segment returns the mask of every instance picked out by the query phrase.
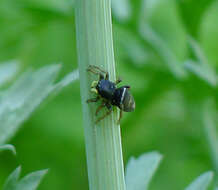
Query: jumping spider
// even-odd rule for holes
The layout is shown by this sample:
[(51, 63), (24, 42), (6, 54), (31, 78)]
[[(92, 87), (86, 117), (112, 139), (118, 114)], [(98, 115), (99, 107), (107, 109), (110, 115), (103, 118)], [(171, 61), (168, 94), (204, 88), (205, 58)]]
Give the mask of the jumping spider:
[(102, 100), (102, 101), (101, 105), (97, 108), (95, 115), (97, 116), (99, 112), (102, 108), (106, 107), (108, 110), (105, 115), (97, 119), (96, 123), (100, 121), (110, 114), (111, 114), (112, 110), (112, 106), (117, 106), (120, 110), (120, 114), (118, 122), (119, 123), (122, 117), (122, 113), (123, 111), (127, 112), (131, 112), (134, 111), (135, 107), (135, 102), (133, 96), (129, 93), (130, 86), (124, 86), (117, 88), (116, 85), (120, 83), (122, 79), (119, 79), (114, 82), (110, 81), (108, 72), (105, 71), (96, 66), (90, 64), (87, 70), (87, 71), (100, 76), (98, 81), (93, 81), (91, 85), (91, 92), (93, 92), (98, 95), (94, 98), (90, 99), (87, 100), (87, 103), (94, 102), (98, 102), (96, 101)]

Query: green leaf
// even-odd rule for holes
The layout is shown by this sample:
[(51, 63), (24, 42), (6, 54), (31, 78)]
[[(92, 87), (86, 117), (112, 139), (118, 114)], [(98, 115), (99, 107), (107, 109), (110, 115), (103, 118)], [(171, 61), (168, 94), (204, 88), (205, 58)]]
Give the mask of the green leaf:
[(198, 61), (202, 64), (208, 64), (208, 61), (202, 49), (199, 44), (195, 39), (190, 36), (188, 38), (188, 42), (191, 49), (195, 56), (197, 61)]
[(200, 42), (207, 57), (209, 61), (209, 64), (212, 65), (217, 66), (218, 64), (218, 55), (217, 57), (218, 48), (217, 44), (218, 38), (218, 25), (215, 23), (217, 23), (218, 13), (218, 1), (213, 1), (204, 13), (203, 17), (201, 19), (201, 26), (199, 31), (198, 31)]
[(43, 170), (35, 172), (29, 174), (20, 180), (16, 186), (15, 190), (36, 190), (42, 179), (47, 172), (49, 170)]
[[(150, 26), (161, 39), (166, 43), (169, 48), (178, 59), (181, 60), (185, 58), (187, 53), (186, 32), (185, 28), (184, 28), (182, 19), (180, 18), (179, 9), (177, 6), (178, 4), (173, 0), (142, 0), (141, 11), (140, 9), (139, 18), (139, 25), (142, 26), (145, 24)], [(169, 32), (172, 31), (174, 32)]]
[(203, 174), (193, 181), (185, 190), (205, 190), (207, 189), (209, 185), (212, 180), (213, 176), (213, 172), (207, 172)]
[[(175, 77), (180, 79), (186, 77), (186, 73), (183, 67), (183, 61), (186, 57), (187, 52), (186, 43), (186, 34), (183, 26), (178, 14), (178, 11), (176, 6), (175, 1), (169, 0), (161, 1), (163, 0), (143, 0), (142, 3), (141, 10), (139, 16), (139, 31), (141, 36), (145, 41), (149, 43), (162, 59), (165, 64), (165, 67), (169, 69)], [(173, 31), (171, 33), (168, 31)]]
[(0, 124), (1, 122), (0, 131), (0, 144), (2, 144), (12, 136), (13, 136), (22, 122), (29, 117), (34, 110), (50, 92), (50, 89), (59, 70), (60, 70), (60, 66), (56, 65), (45, 67), (35, 72), (31, 72), (31, 71), (24, 73), (16, 83), (6, 91), (2, 93), (2, 95), (0, 98)]
[[(138, 39), (135, 34), (128, 31), (120, 27), (116, 26), (113, 28), (114, 34), (114, 38), (117, 43), (117, 46), (119, 46), (123, 49), (124, 49), (122, 57), (125, 59), (127, 58), (131, 60), (132, 63), (139, 67), (144, 65), (145, 64), (150, 60), (153, 55), (151, 55), (149, 50), (145, 48), (143, 42), (142, 43), (141, 39)], [(129, 40), (126, 40), (127, 39)]]
[(1, 63), (0, 66), (0, 85), (1, 85), (8, 81), (9, 80), (17, 73), (18, 69), (18, 63), (15, 61), (9, 61), (11, 62)]
[(36, 190), (36, 189), (40, 183), (42, 179), (47, 172), (49, 170), (43, 170), (34, 172), (29, 174), (20, 180), (18, 182), (19, 175), (20, 177), (21, 167), (18, 167), (8, 178), (6, 181), (6, 183), (4, 185), (3, 190)]
[(189, 42), (191, 49), (193, 52), (195, 56), (197, 61), (195, 61), (189, 60), (185, 62), (185, 66), (188, 70), (192, 72), (202, 79), (209, 83), (212, 86), (216, 86), (217, 82), (217, 78), (215, 70), (211, 68), (211, 67), (209, 64), (207, 59), (199, 45), (195, 40), (190, 37), (189, 40)]
[(20, 176), (21, 168), (20, 166), (14, 170), (14, 173), (13, 171), (11, 175), (10, 173), (10, 175), (7, 179), (4, 185), (3, 190), (15, 190), (18, 180), (19, 176)]
[(209, 66), (205, 64), (201, 64), (198, 62), (190, 60), (187, 60), (185, 63), (185, 68), (186, 68), (200, 78), (204, 80), (210, 85), (214, 87), (216, 86), (217, 82), (217, 78), (215, 72), (215, 71), (208, 67)]
[(130, 159), (130, 160), (127, 165), (126, 170), (126, 184), (127, 190), (144, 190), (148, 189), (148, 186), (151, 180), (151, 179), (159, 165), (162, 158), (162, 156), (160, 153), (156, 152), (150, 152), (152, 153), (147, 153), (140, 156), (139, 158), (135, 159), (134, 157)]
[(57, 93), (58, 92), (63, 88), (73, 82), (79, 78), (79, 71), (77, 70), (74, 71), (68, 74), (59, 82), (53, 86), (53, 92)]
[(132, 8), (130, 2), (130, 0), (112, 0), (112, 10), (114, 15), (117, 20), (122, 21), (126, 21), (130, 19), (132, 12)]
[(16, 81), (14, 85), (7, 90), (1, 93), (0, 98), (0, 144), (3, 144), (13, 136), (19, 128), (23, 121), (25, 121), (31, 114), (40, 104), (45, 98), (53, 92), (59, 91), (60, 89), (76, 79), (77, 79), (78, 75), (72, 79), (70, 74), (55, 86), (54, 81), (60, 69), (60, 65), (50, 65), (52, 66), (47, 66), (40, 69), (34, 72), (30, 71), (25, 73)]
[(6, 144), (4, 145), (0, 145), (0, 152), (5, 150), (9, 150), (10, 151), (14, 154), (16, 154), (16, 150), (14, 146), (10, 144)]
[(186, 73), (182, 64), (177, 58), (173, 52), (170, 49), (165, 41), (161, 39), (161, 37), (148, 25), (144, 25), (144, 26), (140, 28), (140, 32), (143, 38), (154, 48), (156, 52), (160, 55), (167, 67), (172, 73), (176, 78), (181, 79), (186, 77)]

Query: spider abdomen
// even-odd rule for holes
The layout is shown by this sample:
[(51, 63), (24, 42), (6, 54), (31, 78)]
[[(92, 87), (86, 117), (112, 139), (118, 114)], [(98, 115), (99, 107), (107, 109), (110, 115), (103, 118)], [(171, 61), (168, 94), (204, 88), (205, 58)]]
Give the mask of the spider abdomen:
[(121, 109), (126, 112), (132, 112), (135, 108), (135, 102), (127, 87), (119, 87), (121, 88), (117, 88), (114, 94), (114, 95), (113, 99), (112, 104), (119, 107)]

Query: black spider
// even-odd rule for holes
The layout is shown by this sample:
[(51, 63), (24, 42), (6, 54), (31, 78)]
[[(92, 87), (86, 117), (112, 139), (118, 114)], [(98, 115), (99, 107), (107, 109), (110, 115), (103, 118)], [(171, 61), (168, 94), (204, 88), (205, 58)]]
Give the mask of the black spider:
[(105, 115), (97, 119), (96, 123), (103, 119), (107, 116), (112, 112), (112, 105), (116, 106), (120, 108), (120, 114), (118, 122), (119, 124), (121, 117), (122, 119), (122, 111), (129, 112), (130, 112), (134, 111), (135, 107), (135, 102), (133, 96), (129, 93), (130, 86), (124, 86), (117, 88), (116, 85), (121, 82), (121, 79), (116, 80), (115, 82), (111, 82), (109, 79), (109, 73), (105, 71), (96, 66), (90, 64), (87, 70), (87, 71), (91, 72), (97, 75), (99, 75), (99, 80), (97, 81), (93, 81), (91, 87), (91, 91), (97, 94), (97, 96), (98, 97), (87, 100), (87, 103), (94, 102), (96, 102), (101, 99), (102, 101), (101, 105), (97, 108), (96, 112), (96, 116), (103, 107), (107, 107), (108, 110)]

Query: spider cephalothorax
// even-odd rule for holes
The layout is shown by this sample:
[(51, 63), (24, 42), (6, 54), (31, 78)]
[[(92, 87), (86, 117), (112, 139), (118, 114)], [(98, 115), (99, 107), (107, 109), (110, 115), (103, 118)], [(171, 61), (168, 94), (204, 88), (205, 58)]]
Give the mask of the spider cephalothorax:
[(129, 93), (130, 86), (123, 86), (118, 88), (115, 86), (121, 82), (120, 78), (114, 82), (109, 81), (109, 74), (103, 70), (96, 66), (92, 65), (90, 65), (87, 70), (95, 74), (99, 75), (99, 80), (97, 81), (93, 81), (91, 87), (91, 91), (96, 93), (98, 97), (87, 100), (87, 103), (92, 102), (97, 102), (98, 100), (102, 100), (102, 101), (101, 105), (97, 108), (96, 112), (96, 116), (100, 110), (104, 107), (107, 107), (108, 110), (106, 114), (98, 119), (96, 122), (98, 122), (103, 119), (112, 112), (112, 106), (116, 106), (120, 108), (120, 116), (118, 121), (119, 123), (122, 116), (122, 111), (129, 112), (130, 112), (134, 111), (135, 107), (135, 102), (133, 96)]

